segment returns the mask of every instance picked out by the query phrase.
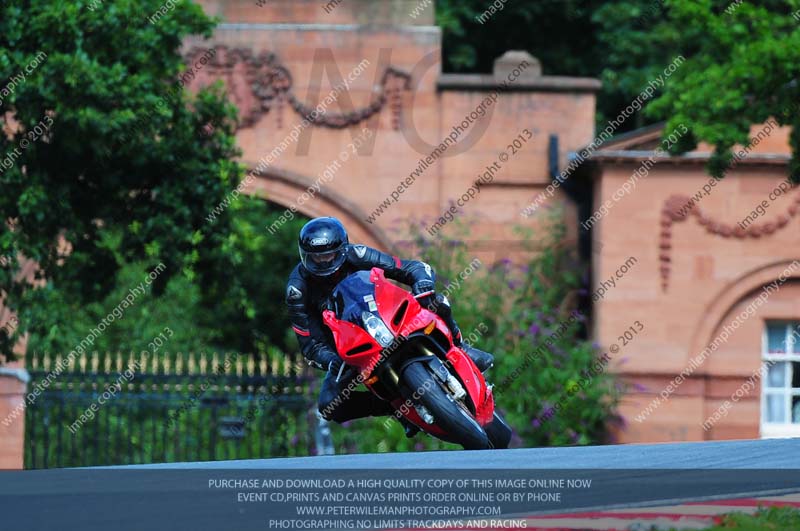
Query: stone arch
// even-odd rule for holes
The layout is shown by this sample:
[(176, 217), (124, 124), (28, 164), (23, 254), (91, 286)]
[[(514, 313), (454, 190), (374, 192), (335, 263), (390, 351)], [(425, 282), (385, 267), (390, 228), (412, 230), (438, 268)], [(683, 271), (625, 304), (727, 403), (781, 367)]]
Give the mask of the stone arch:
[[(702, 319), (694, 330), (687, 355), (687, 361), (698, 354), (707, 347), (714, 333), (722, 324), (724, 319), (733, 308), (746, 297), (763, 287), (776, 280), (789, 269), (792, 264), (800, 260), (780, 259), (748, 271), (726, 284), (712, 299), (706, 306), (702, 314), (706, 317)], [(786, 278), (786, 282), (800, 280), (800, 267), (795, 267)], [(707, 374), (707, 363), (698, 368), (697, 374)]]
[[(312, 198), (297, 207), (297, 212), (309, 217), (334, 216), (341, 220), (348, 229), (351, 241), (361, 243), (388, 252), (393, 249), (392, 241), (384, 230), (365, 221), (367, 216), (357, 205), (328, 187), (323, 186)], [(294, 172), (278, 169), (271, 169), (269, 173), (260, 175), (243, 187), (243, 192), (288, 207), (298, 202), (298, 198), (313, 187), (314, 181)]]

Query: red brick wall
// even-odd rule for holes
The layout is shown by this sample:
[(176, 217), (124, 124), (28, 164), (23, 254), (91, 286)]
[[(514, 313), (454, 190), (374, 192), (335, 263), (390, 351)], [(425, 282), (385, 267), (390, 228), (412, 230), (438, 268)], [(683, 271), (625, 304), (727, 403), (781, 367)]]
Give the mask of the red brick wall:
[[(758, 226), (785, 215), (790, 218), (784, 228), (772, 227), (773, 233), (743, 238), (710, 233), (695, 215), (665, 225), (664, 205), (671, 196), (692, 196), (710, 180), (702, 164), (672, 161), (656, 163), (647, 176), (639, 180), (634, 191), (615, 203), (609, 213), (594, 225), (594, 240), (602, 243), (593, 255), (593, 290), (610, 277), (631, 255), (639, 260), (596, 305), (593, 336), (606, 348), (619, 341), (619, 336), (637, 320), (646, 328), (615, 356), (614, 369), (638, 387), (632, 387), (621, 406), (628, 426), (618, 434), (622, 442), (747, 438), (759, 436), (760, 388), (752, 391), (736, 405), (731, 413), (707, 432), (701, 425), (761, 364), (761, 343), (765, 320), (777, 318), (800, 319), (800, 269), (751, 316), (672, 393), (641, 423), (635, 419), (690, 363), (757, 296), (764, 285), (775, 281), (793, 260), (800, 260), (800, 213), (790, 216), (800, 205), (800, 190), (795, 189), (772, 202), (765, 215), (755, 222)], [(770, 140), (711, 189), (696, 205), (705, 220), (734, 226), (786, 179), (787, 169), (783, 157), (788, 151), (785, 131), (778, 131)], [(602, 159), (598, 164), (598, 175), (595, 182), (595, 208), (611, 198), (640, 164)], [(661, 289), (663, 279), (668, 280), (666, 290)], [(669, 239), (660, 238), (665, 229)], [(759, 163), (756, 154), (765, 155)]]

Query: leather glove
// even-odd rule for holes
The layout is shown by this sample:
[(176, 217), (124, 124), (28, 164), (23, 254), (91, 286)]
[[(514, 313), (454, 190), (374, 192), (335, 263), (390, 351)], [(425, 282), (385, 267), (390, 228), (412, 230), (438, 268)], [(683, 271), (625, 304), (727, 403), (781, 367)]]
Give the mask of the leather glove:
[(341, 359), (337, 355), (337, 358), (329, 362), (328, 367), (329, 374), (335, 376), (337, 383), (341, 380), (348, 381), (356, 376), (358, 370), (351, 366), (345, 365)]
[(338, 354), (326, 346), (324, 344), (321, 348), (317, 349), (312, 358), (307, 358), (308, 364), (318, 369), (325, 370), (329, 370), (332, 364), (337, 364), (337, 371), (342, 362)]
[(433, 302), (435, 297), (434, 282), (430, 280), (422, 280), (415, 283), (412, 287), (412, 292), (420, 304), (420, 305), (427, 309)]
[(334, 375), (335, 374), (339, 373), (343, 364), (340, 358), (337, 355), (336, 359), (332, 359), (328, 364), (327, 368), (330, 373), (331, 371)]

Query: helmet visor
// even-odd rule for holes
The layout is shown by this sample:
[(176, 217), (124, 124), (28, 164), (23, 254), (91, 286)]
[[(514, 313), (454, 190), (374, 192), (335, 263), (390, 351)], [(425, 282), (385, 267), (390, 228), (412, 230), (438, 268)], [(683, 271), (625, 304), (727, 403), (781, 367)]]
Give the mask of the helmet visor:
[(337, 249), (318, 252), (308, 252), (300, 249), (301, 260), (305, 268), (314, 275), (323, 276), (327, 276), (333, 274), (341, 267), (345, 260), (346, 256), (346, 249), (344, 245)]

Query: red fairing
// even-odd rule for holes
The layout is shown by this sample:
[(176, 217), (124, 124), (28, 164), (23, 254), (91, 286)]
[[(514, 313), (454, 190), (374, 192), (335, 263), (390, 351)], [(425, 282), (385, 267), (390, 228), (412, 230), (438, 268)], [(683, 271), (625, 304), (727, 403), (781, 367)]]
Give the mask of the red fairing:
[[(447, 355), (455, 371), (465, 383), (465, 389), (476, 406), (476, 419), (481, 426), (493, 421), (494, 404), (491, 392), (487, 387), (484, 378), (472, 361), (463, 351), (452, 345), (453, 339), (449, 329), (439, 316), (421, 306), (417, 300), (409, 292), (390, 283), (386, 280), (383, 270), (374, 267), (371, 273), (371, 279), (375, 285), (376, 302), (382, 319), (396, 335), (406, 336), (427, 326), (431, 321), (435, 322), (436, 329), (445, 335), (451, 343), (451, 349)], [(408, 301), (408, 306), (402, 319), (397, 326), (392, 321), (404, 301)]]
[[(436, 328), (441, 332), (452, 342), (451, 334), (445, 323), (434, 313), (422, 307), (414, 296), (407, 291), (392, 284), (386, 280), (383, 270), (374, 267), (371, 272), (371, 279), (375, 285), (375, 296), (379, 314), (390, 329), (396, 335), (407, 336), (412, 333), (424, 328), (432, 322), (436, 321)], [(393, 319), (404, 302), (408, 303), (404, 316), (396, 326)]]
[[(446, 356), (452, 371), (458, 375), (465, 389), (476, 408), (476, 420), (482, 427), (493, 420), (494, 403), (491, 390), (487, 388), (484, 378), (472, 361), (462, 350), (452, 345), (452, 336), (444, 321), (436, 314), (422, 307), (411, 293), (387, 281), (381, 268), (373, 268), (370, 273), (370, 280), (374, 283), (375, 301), (378, 312), (386, 325), (395, 336), (407, 336), (425, 328), (433, 321), (437, 330), (449, 340), (451, 347)], [(381, 357), (382, 347), (366, 330), (352, 323), (339, 320), (332, 311), (326, 309), (323, 313), (323, 320), (332, 331), (337, 350), (348, 365), (359, 367), (365, 380)], [(409, 420), (434, 436), (446, 437), (446, 433), (437, 425), (427, 425), (419, 416), (414, 408), (408, 405), (399, 397), (392, 401), (393, 407)], [(405, 302), (406, 306), (403, 317), (395, 324), (395, 317)], [(365, 349), (353, 355), (347, 353), (358, 346)]]
[[(352, 323), (337, 319), (333, 311), (325, 310), (323, 314), (323, 319), (327, 326), (331, 329), (338, 352), (347, 363), (362, 369), (375, 367), (379, 358), (382, 348), (368, 332)], [(354, 355), (348, 355), (349, 350), (365, 344), (371, 345), (369, 349)]]
[(383, 269), (373, 268), (370, 274), (370, 279), (375, 286), (375, 299), (380, 316), (394, 334), (400, 333), (400, 327), (394, 325), (393, 320), (396, 313), (404, 302), (408, 301), (409, 306), (406, 315), (415, 311), (413, 297), (405, 290), (388, 282), (385, 277)]
[(469, 357), (460, 349), (453, 346), (446, 356), (455, 371), (460, 377), (465, 386), (465, 389), (476, 406), (476, 421), (482, 426), (492, 421), (494, 410), (494, 403), (491, 391), (486, 384), (483, 376)]

